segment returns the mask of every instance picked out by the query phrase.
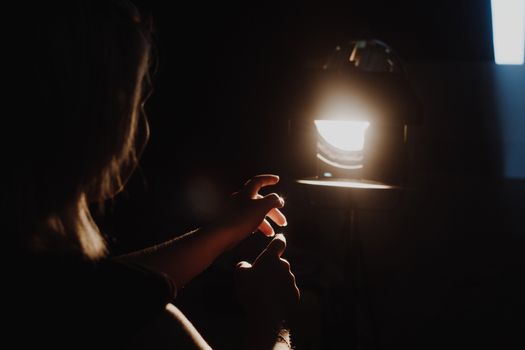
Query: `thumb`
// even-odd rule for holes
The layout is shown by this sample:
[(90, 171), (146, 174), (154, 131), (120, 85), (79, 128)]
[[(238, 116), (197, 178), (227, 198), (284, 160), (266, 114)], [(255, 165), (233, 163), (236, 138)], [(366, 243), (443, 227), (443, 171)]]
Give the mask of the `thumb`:
[(283, 234), (277, 234), (274, 238), (268, 245), (265, 249), (257, 258), (254, 263), (255, 266), (258, 263), (263, 262), (267, 260), (276, 260), (280, 258), (284, 251), (286, 247), (286, 240)]

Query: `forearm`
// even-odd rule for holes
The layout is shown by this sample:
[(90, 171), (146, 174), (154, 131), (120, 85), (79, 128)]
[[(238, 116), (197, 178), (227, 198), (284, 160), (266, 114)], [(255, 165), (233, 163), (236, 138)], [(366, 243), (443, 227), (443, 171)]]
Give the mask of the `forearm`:
[(178, 287), (182, 287), (188, 282), (207, 268), (217, 257), (231, 246), (231, 242), (228, 238), (228, 232), (224, 232), (220, 229), (198, 229), (161, 244), (117, 258), (124, 261), (130, 261), (167, 274), (175, 283)]
[(264, 197), (257, 194), (260, 188), (275, 184), (280, 180), (276, 175), (260, 175), (247, 182), (241, 191), (236, 193), (230, 207), (213, 226), (206, 229), (200, 229), (189, 233), (160, 245), (120, 257), (121, 260), (135, 262), (168, 274), (179, 287), (185, 284), (208, 267), (221, 253), (234, 246), (258, 228), (267, 235), (273, 235), (273, 230), (265, 218), (267, 216), (281, 226), (286, 225), (286, 218), (277, 208), (284, 207), (284, 201), (277, 194), (270, 194)]

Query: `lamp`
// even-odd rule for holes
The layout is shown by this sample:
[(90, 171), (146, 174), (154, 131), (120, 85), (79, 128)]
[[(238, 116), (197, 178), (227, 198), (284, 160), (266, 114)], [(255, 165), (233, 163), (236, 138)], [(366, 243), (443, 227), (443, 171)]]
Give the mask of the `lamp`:
[(353, 347), (360, 349), (374, 348), (374, 329), (368, 297), (363, 255), (358, 227), (358, 213), (364, 202), (373, 203), (370, 207), (377, 209), (392, 206), (407, 181), (410, 146), (409, 129), (420, 122), (420, 106), (415, 94), (410, 87), (402, 62), (390, 47), (378, 40), (354, 40), (336, 48), (329, 59), (319, 70), (319, 75), (314, 92), (314, 104), (308, 108), (306, 120), (315, 134), (315, 150), (316, 176), (299, 178), (296, 182), (306, 189), (310, 203), (335, 209), (342, 209), (345, 217), (340, 237), (344, 255), (343, 266), (344, 283), (340, 287), (345, 297), (337, 307), (345, 311), (341, 317), (330, 321), (334, 328), (344, 324), (349, 339), (354, 341)]
[(329, 59), (322, 67), (317, 89), (317, 100), (312, 111), (316, 134), (317, 177), (323, 178), (365, 179), (396, 184), (401, 184), (406, 180), (409, 150), (409, 127), (419, 122), (419, 105), (405, 75), (405, 71), (399, 58), (390, 47), (378, 40), (353, 40), (342, 46), (337, 46)]

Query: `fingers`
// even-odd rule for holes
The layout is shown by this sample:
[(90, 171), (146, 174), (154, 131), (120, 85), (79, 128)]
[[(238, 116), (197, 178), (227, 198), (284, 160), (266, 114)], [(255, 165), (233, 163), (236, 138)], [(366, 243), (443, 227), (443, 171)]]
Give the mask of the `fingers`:
[[(273, 207), (267, 214), (266, 216), (270, 217), (274, 222), (280, 226), (287, 226), (287, 220), (284, 214), (279, 210), (277, 208)], [(280, 196), (279, 198), (279, 203), (278, 201), (279, 207), (285, 206), (284, 205), (284, 201)], [(261, 199), (266, 198), (261, 195), (257, 195), (257, 199)], [(275, 198), (272, 199), (275, 200)], [(267, 197), (270, 195), (266, 196)]]
[(265, 218), (261, 223), (258, 228), (263, 234), (269, 237), (273, 237), (275, 234), (274, 230), (270, 224)]
[(298, 301), (300, 298), (300, 291), (297, 285), (295, 276), (291, 270), (291, 266), (289, 262), (286, 259), (280, 258), (280, 261), (283, 266), (287, 276), (292, 286), (292, 291), (294, 295), (293, 298)]
[(281, 233), (276, 235), (273, 240), (269, 243), (267, 247), (262, 253), (263, 254), (269, 257), (273, 257), (280, 258), (284, 252), (284, 251), (286, 247), (286, 240), (285, 236)]
[(266, 186), (274, 185), (279, 182), (279, 177), (276, 175), (265, 174), (256, 176), (249, 180), (245, 183), (245, 187), (243, 190), (243, 192), (247, 193), (250, 198), (254, 199), (257, 195), (260, 189)]
[(283, 253), (286, 247), (286, 240), (283, 234), (277, 234), (274, 238), (268, 245), (265, 249), (257, 258), (254, 263), (254, 265), (263, 263), (266, 261), (278, 261)]
[(257, 217), (257, 221), (261, 220), (258, 227), (261, 232), (267, 236), (272, 236), (275, 234), (273, 229), (269, 222), (264, 218), (267, 216), (271, 217), (275, 221), (282, 226), (286, 225), (286, 219), (282, 213), (278, 214), (274, 213), (270, 215), (271, 211), (275, 209), (284, 206), (284, 200), (277, 195), (273, 193), (254, 201), (255, 207), (254, 213)]
[(291, 271), (291, 266), (289, 262), (287, 262), (289, 261), (283, 258), (281, 258), (279, 259), (281, 264), (289, 271)]
[(269, 212), (267, 216), (271, 218), (275, 223), (282, 227), (287, 226), (287, 220), (285, 216), (279, 209), (275, 208)]
[(264, 212), (265, 216), (271, 210), (275, 208), (282, 208), (284, 205), (284, 199), (283, 199), (275, 193), (272, 193), (265, 196), (260, 199), (256, 200), (261, 205), (261, 209), (266, 211)]
[(299, 301), (301, 298), (301, 293), (299, 287), (297, 286), (296, 279), (294, 274), (290, 272), (291, 276), (292, 276), (292, 280), (294, 289), (294, 297), (296, 301)]

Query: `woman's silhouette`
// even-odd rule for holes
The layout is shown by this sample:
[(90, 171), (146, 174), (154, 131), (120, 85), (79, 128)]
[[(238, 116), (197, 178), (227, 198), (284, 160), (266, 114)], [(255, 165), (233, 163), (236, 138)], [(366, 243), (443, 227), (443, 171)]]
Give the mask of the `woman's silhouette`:
[[(113, 257), (108, 250), (103, 236), (90, 214), (89, 205), (112, 197), (121, 190), (135, 167), (148, 136), (148, 126), (142, 107), (149, 93), (149, 73), (151, 45), (151, 21), (142, 15), (130, 2), (122, 0), (73, 0), (61, 2), (46, 2), (15, 4), (4, 12), (16, 20), (8, 33), (13, 42), (6, 45), (9, 62), (7, 66), (10, 113), (4, 116), (3, 173), (2, 209), (6, 254), (17, 269), (9, 268), (6, 289), (9, 295), (5, 315), (9, 325), (7, 333), (19, 347), (31, 345), (77, 348), (98, 346), (148, 348), (174, 345), (178, 348), (208, 348), (207, 344), (184, 316), (171, 302), (176, 291), (211, 264), (218, 255), (234, 246), (257, 229), (270, 237), (273, 231), (265, 216), (282, 226), (287, 221), (278, 209), (285, 204), (277, 194), (258, 195), (260, 188), (277, 183), (279, 177), (272, 175), (256, 176), (234, 195), (228, 208), (216, 222), (158, 246), (121, 257)], [(299, 293), (288, 263), (280, 257), (286, 245), (283, 236), (277, 235), (253, 264), (242, 262), (238, 265), (239, 297), (246, 310), (246, 329), (230, 332), (240, 348), (265, 349), (274, 347), (281, 321), (290, 307), (298, 300)]]

